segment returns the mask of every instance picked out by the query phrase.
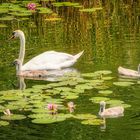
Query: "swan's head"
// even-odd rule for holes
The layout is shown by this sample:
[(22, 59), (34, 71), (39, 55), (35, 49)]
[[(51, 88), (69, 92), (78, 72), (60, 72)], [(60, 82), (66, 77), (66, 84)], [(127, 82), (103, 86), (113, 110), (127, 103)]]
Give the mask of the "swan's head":
[(100, 104), (100, 108), (99, 115), (105, 110), (106, 102), (105, 101), (101, 101)]
[(24, 35), (23, 31), (19, 30), (14, 30), (16, 31), (13, 31), (11, 39), (14, 39), (19, 37), (24, 36)]
[(100, 104), (101, 108), (102, 107), (106, 105), (106, 102), (105, 101), (101, 101)]
[(21, 61), (19, 59), (15, 59), (13, 62), (13, 65), (17, 65), (16, 66), (21, 64)]

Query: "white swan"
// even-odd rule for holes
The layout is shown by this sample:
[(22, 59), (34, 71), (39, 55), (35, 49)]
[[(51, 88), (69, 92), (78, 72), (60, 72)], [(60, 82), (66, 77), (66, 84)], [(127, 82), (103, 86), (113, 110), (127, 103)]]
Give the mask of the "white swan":
[(118, 68), (118, 73), (125, 76), (139, 78), (140, 76), (140, 63), (138, 66), (138, 70), (137, 71), (125, 68), (124, 68), (120, 66)]
[(123, 116), (124, 108), (122, 106), (118, 106), (106, 109), (105, 108), (106, 103), (103, 101), (101, 101), (100, 104), (99, 116), (107, 118), (111, 118), (116, 117)]
[[(52, 51), (49, 51), (45, 52), (33, 58), (29, 61), (26, 64), (22, 65), (21, 70), (48, 70), (57, 69), (66, 68), (72, 66), (83, 53), (84, 51), (81, 52), (75, 55), (71, 55), (66, 53)], [(25, 37), (24, 33), (20, 30), (15, 30), (13, 33), (11, 38), (15, 38), (19, 37), (20, 39), (20, 49), (19, 58), (18, 58), (21, 62), (23, 64), (25, 52)]]

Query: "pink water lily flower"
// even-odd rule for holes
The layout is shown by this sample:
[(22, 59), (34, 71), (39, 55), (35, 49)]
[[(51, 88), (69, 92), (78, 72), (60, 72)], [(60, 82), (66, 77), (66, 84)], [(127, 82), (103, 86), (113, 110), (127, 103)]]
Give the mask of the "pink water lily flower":
[(56, 113), (58, 108), (58, 106), (56, 104), (50, 103), (47, 105), (48, 110), (53, 112)]
[(36, 8), (36, 4), (34, 3), (28, 3), (27, 6), (28, 10), (35, 10)]

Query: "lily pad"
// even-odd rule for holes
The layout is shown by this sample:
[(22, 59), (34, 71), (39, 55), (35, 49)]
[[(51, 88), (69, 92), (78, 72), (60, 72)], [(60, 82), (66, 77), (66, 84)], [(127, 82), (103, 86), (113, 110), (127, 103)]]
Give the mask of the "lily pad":
[(41, 124), (48, 124), (52, 123), (59, 122), (66, 120), (66, 118), (61, 116), (60, 117), (58, 116), (54, 116), (56, 115), (53, 116), (49, 118), (39, 118), (32, 120), (32, 123)]
[(85, 9), (81, 9), (78, 11), (83, 12), (93, 12), (97, 11), (93, 8), (87, 8)]
[(74, 118), (82, 120), (89, 119), (93, 119), (97, 118), (97, 116), (92, 114), (78, 114), (72, 117), (74, 117)]
[(40, 14), (50, 14), (54, 12), (52, 10), (48, 8), (41, 7), (36, 9), (38, 10)]
[(0, 14), (8, 13), (10, 11), (6, 8), (1, 8), (0, 6)]
[(34, 118), (32, 119), (36, 118), (34, 119), (41, 118), (46, 118), (50, 117), (50, 114), (44, 113), (37, 113), (39, 114), (33, 114), (27, 116), (30, 118)]
[(106, 96), (107, 95), (109, 95), (113, 93), (113, 91), (109, 90), (101, 90), (97, 92), (100, 94), (102, 94)]
[(112, 76), (108, 77), (102, 77), (103, 80), (111, 80), (115, 77), (110, 77)]
[(81, 122), (81, 124), (88, 125), (100, 125), (104, 123), (105, 122), (101, 119), (94, 119), (92, 120), (85, 120)]
[(80, 96), (74, 95), (68, 95), (66, 96), (62, 96), (62, 98), (69, 99), (76, 99)]
[(88, 100), (90, 100), (95, 103), (100, 103), (100, 101), (109, 101), (110, 99), (111, 98), (103, 97), (93, 97)]
[(85, 77), (90, 78), (94, 77), (98, 77), (100, 74), (101, 73), (97, 74), (99, 73), (83, 73), (82, 76)]
[(12, 115), (5, 115), (1, 116), (1, 119), (6, 120), (21, 120), (26, 118), (26, 116), (18, 114), (14, 114)]
[(9, 122), (5, 121), (0, 121), (0, 126), (5, 126), (9, 125)]
[(10, 21), (14, 19), (14, 17), (12, 16), (4, 16), (6, 17), (2, 17), (1, 16), (0, 21)]
[(79, 89), (87, 90), (85, 89), (89, 90), (87, 89), (93, 89), (93, 87), (87, 84), (80, 84), (78, 85), (74, 88)]
[(0, 28), (4, 28), (9, 27), (5, 24), (0, 24)]
[(96, 74), (100, 74), (107, 75), (112, 73), (112, 71), (108, 70), (102, 70), (94, 72)]
[(118, 100), (113, 100), (109, 99), (111, 100), (107, 101), (107, 104), (114, 105), (122, 105), (120, 104), (124, 103), (124, 101)]
[(113, 84), (117, 86), (127, 87), (128, 86), (134, 85), (134, 83), (132, 82), (114, 82)]

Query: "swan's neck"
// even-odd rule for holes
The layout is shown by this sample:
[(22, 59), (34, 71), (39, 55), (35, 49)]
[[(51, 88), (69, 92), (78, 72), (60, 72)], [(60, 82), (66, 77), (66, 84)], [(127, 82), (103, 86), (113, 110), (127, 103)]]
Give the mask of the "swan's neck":
[(21, 74), (21, 71), (22, 63), (18, 63), (20, 64), (16, 64), (16, 74), (19, 75)]
[(101, 115), (101, 113), (103, 113), (105, 109), (105, 105), (100, 105), (99, 115)]
[(26, 89), (26, 85), (24, 81), (24, 78), (23, 77), (19, 77), (19, 86), (20, 90), (22, 90)]
[(140, 63), (138, 66), (138, 74), (140, 74)]
[(19, 58), (18, 58), (21, 62), (21, 67), (22, 65), (24, 60), (25, 52), (25, 37), (23, 32), (22, 35), (21, 33), (19, 39), (20, 37), (20, 47)]

